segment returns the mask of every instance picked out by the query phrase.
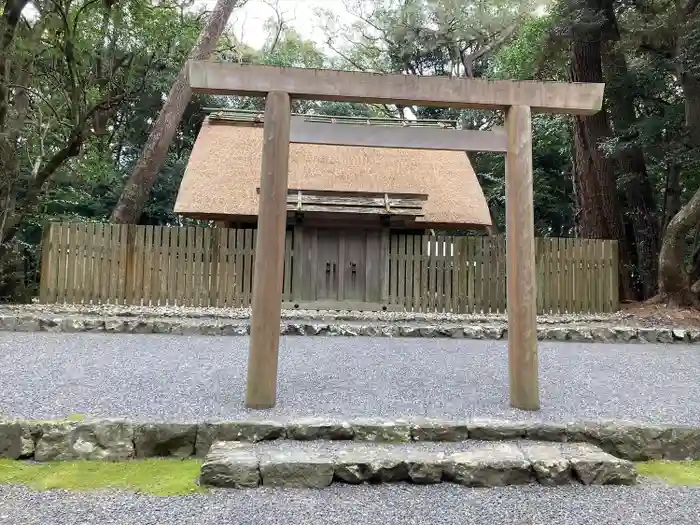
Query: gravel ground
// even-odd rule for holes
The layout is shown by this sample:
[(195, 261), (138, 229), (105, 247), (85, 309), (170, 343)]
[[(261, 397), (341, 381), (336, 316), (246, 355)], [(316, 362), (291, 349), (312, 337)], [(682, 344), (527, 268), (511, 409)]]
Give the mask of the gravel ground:
[[(508, 408), (506, 343), (502, 341), (314, 337), (282, 338), (277, 409), (251, 412), (256, 417), (291, 417), (329, 415), (349, 417), (380, 416), (489, 417), (562, 421), (581, 419), (616, 418), (643, 422), (700, 424), (700, 348), (688, 346), (541, 343), (540, 348), (542, 411), (530, 414)], [(30, 418), (57, 418), (76, 413), (99, 417), (127, 417), (138, 420), (201, 421), (208, 418), (241, 418), (250, 415), (243, 407), (248, 337), (224, 338), (154, 335), (65, 334), (0, 332), (0, 383), (4, 389), (0, 401), (0, 414)]]
[(36, 493), (23, 488), (0, 487), (0, 524), (43, 525), (181, 525), (234, 524), (238, 525), (341, 524), (361, 523), (365, 525), (399, 524), (404, 525), (429, 524), (451, 525), (486, 524), (492, 525), (615, 524), (696, 525), (700, 514), (700, 489), (667, 488), (644, 485), (636, 487), (561, 487), (552, 489), (540, 487), (489, 489), (469, 489), (449, 484), (435, 486), (385, 485), (352, 487), (337, 485), (321, 491), (259, 489), (248, 491), (222, 492), (178, 498), (154, 498), (123, 493), (82, 494), (59, 491)]

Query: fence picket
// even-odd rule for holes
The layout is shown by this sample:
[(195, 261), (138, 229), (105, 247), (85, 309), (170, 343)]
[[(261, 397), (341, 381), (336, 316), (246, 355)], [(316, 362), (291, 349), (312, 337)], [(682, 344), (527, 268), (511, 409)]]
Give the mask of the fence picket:
[(145, 246), (146, 252), (144, 260), (144, 288), (146, 292), (143, 303), (145, 305), (155, 305), (154, 297), (155, 291), (153, 287), (153, 269), (155, 265), (154, 232), (154, 225), (147, 225), (145, 229)]
[(407, 311), (413, 311), (413, 305), (414, 293), (413, 286), (414, 278), (413, 280), (414, 262), (413, 256), (414, 248), (414, 235), (407, 235), (406, 238), (405, 269), (405, 274), (404, 278), (405, 286), (405, 300), (404, 304)]
[(293, 240), (294, 230), (290, 230), (286, 232), (285, 239), (285, 253), (284, 260), (283, 283), (283, 301), (291, 301), (292, 297), (291, 293), (292, 289), (292, 269), (293, 265), (292, 261), (293, 253)]

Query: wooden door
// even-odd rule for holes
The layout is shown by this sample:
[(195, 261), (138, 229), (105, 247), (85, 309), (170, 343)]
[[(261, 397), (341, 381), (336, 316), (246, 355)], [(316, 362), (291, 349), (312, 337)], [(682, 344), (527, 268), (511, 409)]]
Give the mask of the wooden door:
[(365, 231), (346, 231), (342, 233), (341, 241), (343, 245), (340, 251), (343, 255), (342, 270), (341, 300), (362, 302), (366, 300), (367, 243), (367, 236)]
[(317, 249), (318, 251), (316, 283), (316, 294), (317, 300), (339, 300), (340, 245), (338, 231), (319, 229), (317, 232)]

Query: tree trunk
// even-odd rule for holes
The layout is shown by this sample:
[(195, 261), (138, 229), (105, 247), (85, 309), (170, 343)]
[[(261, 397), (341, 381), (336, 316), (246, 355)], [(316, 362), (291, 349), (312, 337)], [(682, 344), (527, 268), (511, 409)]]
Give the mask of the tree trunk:
[[(697, 228), (700, 221), (700, 190), (698, 190), (673, 218), (666, 228), (659, 258), (659, 299), (673, 306), (690, 306), (697, 303), (697, 299), (690, 289), (694, 283), (690, 282), (690, 277), (685, 261), (686, 237), (692, 230)], [(685, 117), (689, 143), (696, 148), (700, 147), (700, 79), (687, 73), (681, 73), (679, 77), (685, 100)]]
[[(111, 221), (117, 223), (137, 223), (157, 178), (159, 172), (167, 156), (168, 150), (191, 96), (191, 91), (187, 77), (186, 63), (184, 64), (170, 91), (156, 120), (147, 141), (125, 186), (111, 217)], [(241, 0), (218, 0), (200, 34), (199, 38), (190, 55), (191, 60), (206, 60), (215, 49), (218, 41), (234, 8), (241, 4)]]
[(666, 181), (664, 197), (664, 217), (662, 227), (662, 233), (665, 231), (672, 218), (677, 214), (681, 207), (680, 200), (681, 193), (680, 182), (680, 166), (673, 162), (666, 167)]
[(690, 290), (691, 283), (684, 259), (686, 235), (700, 222), (700, 190), (698, 190), (691, 199), (669, 223), (664, 236), (659, 257), (659, 298), (671, 306), (689, 306), (695, 304), (695, 299)]
[[(611, 135), (607, 112), (605, 108), (591, 116), (575, 117), (574, 122), (574, 184), (579, 207), (578, 230), (583, 237), (600, 239), (605, 238), (618, 240), (620, 248), (620, 261), (619, 266), (621, 299), (632, 299), (635, 295), (628, 269), (630, 265), (630, 257), (616, 192), (614, 167), (613, 160), (605, 156), (599, 147), (599, 143)], [(603, 82), (600, 38), (576, 38), (572, 44), (571, 67), (571, 81), (576, 82)]]
[[(669, 222), (665, 230), (659, 258), (659, 295), (654, 299), (658, 302), (666, 302), (672, 306), (683, 306), (698, 305), (697, 295), (690, 289), (698, 290), (692, 281), (685, 260), (687, 236), (693, 229), (697, 230), (700, 219), (700, 188)], [(684, 97), (685, 107), (685, 123), (688, 145), (695, 148), (700, 147), (700, 78), (689, 72), (686, 64), (688, 57), (689, 37), (695, 33), (694, 29), (698, 22), (696, 12), (698, 0), (689, 0), (683, 5), (678, 7), (675, 30), (676, 30), (675, 60), (677, 74)], [(673, 203), (678, 176), (678, 166), (671, 165), (667, 185), (667, 192), (672, 192), (667, 198), (667, 216)], [(697, 267), (698, 257), (694, 253), (692, 267)]]
[[(619, 152), (616, 157), (620, 167), (626, 191), (627, 213), (631, 233), (630, 240), (634, 251), (639, 278), (639, 290), (644, 300), (656, 294), (658, 279), (658, 259), (660, 248), (660, 231), (658, 218), (654, 212), (655, 206), (653, 191), (648, 175), (643, 151), (638, 145), (632, 145)], [(630, 91), (627, 81), (629, 77), (625, 55), (609, 46), (603, 56), (608, 74), (608, 97), (611, 117), (616, 134), (629, 134), (636, 121), (633, 97), (629, 96)]]

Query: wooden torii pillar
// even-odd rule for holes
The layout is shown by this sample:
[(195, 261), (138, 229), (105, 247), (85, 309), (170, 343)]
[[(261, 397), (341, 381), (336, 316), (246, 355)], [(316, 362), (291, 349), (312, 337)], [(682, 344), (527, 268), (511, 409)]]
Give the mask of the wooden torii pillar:
[[(279, 327), (281, 313), (289, 147), (290, 141), (359, 146), (395, 147), (404, 143), (441, 150), (440, 141), (453, 145), (463, 139), (462, 150), (506, 151), (506, 223), (509, 390), (511, 405), (517, 409), (536, 410), (540, 409), (537, 341), (531, 112), (591, 115), (601, 110), (604, 84), (497, 81), (378, 74), (317, 69), (286, 68), (191, 60), (187, 66), (192, 91), (211, 94), (266, 97), (257, 240), (254, 274), (251, 331), (246, 406), (257, 410), (275, 406), (278, 367)], [(379, 132), (387, 136), (371, 139), (366, 136), (324, 138), (300, 124), (292, 127), (290, 105), (292, 98), (299, 99), (412, 105), (503, 110), (506, 114), (505, 136), (492, 132), (472, 132), (422, 129), (420, 137), (399, 136), (400, 129)]]

